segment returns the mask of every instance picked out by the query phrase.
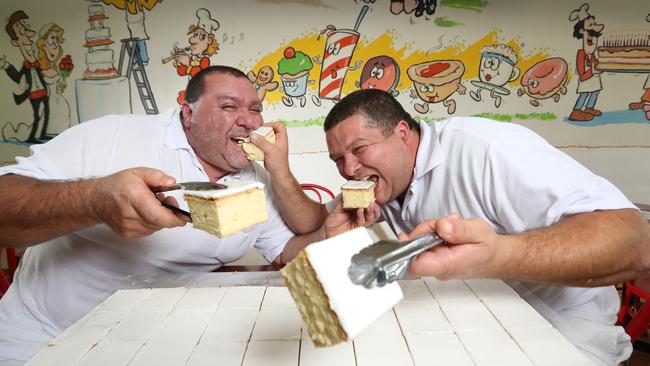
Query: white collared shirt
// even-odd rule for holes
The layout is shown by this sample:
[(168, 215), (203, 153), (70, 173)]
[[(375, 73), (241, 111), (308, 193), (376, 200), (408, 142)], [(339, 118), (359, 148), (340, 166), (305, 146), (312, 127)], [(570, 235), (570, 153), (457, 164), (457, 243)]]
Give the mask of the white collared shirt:
[[(594, 174), (562, 152), (554, 148), (534, 132), (518, 125), (497, 122), (480, 118), (462, 118), (454, 117), (442, 122), (429, 124), (421, 122), (420, 141), (412, 180), (402, 206), (396, 199), (381, 208), (383, 216), (396, 233), (409, 232), (419, 223), (458, 212), (464, 219), (480, 218), (486, 221), (499, 233), (516, 233), (548, 226), (557, 222), (565, 215), (604, 209), (636, 208), (611, 182)], [(542, 285), (515, 281), (507, 281), (524, 298), (580, 348), (590, 353), (604, 352), (611, 355), (611, 359), (620, 362), (631, 349), (629, 341), (620, 341), (626, 337), (621, 327), (613, 327), (620, 300), (613, 286), (597, 288), (584, 288)], [(591, 325), (602, 324), (598, 329), (581, 329), (565, 319), (580, 319)], [(599, 354), (598, 359), (606, 359), (606, 355)]]
[[(294, 235), (285, 224), (273, 202), (273, 195), (268, 174), (260, 165), (254, 163), (238, 173), (225, 176), (220, 181), (232, 179), (253, 180), (264, 183), (269, 220), (228, 237), (218, 238), (188, 225), (178, 228), (160, 230), (147, 237), (138, 239), (123, 239), (103, 224), (94, 226), (53, 239), (27, 249), (10, 290), (0, 301), (0, 359), (28, 359), (49, 341), (99, 303), (118, 289), (133, 287), (133, 278), (152, 278), (165, 273), (213, 271), (222, 265), (242, 257), (253, 246), (269, 261), (273, 261), (282, 251), (287, 241)], [(32, 146), (32, 157), (17, 158), (18, 164), (0, 168), (0, 175), (12, 173), (44, 180), (85, 178), (105, 176), (124, 169), (142, 166), (159, 169), (172, 176), (178, 181), (207, 181), (208, 177), (186, 139), (177, 111), (171, 110), (159, 115), (149, 116), (111, 115), (81, 124), (67, 130), (46, 144)], [(168, 193), (175, 196), (182, 208), (188, 209), (180, 191)]]

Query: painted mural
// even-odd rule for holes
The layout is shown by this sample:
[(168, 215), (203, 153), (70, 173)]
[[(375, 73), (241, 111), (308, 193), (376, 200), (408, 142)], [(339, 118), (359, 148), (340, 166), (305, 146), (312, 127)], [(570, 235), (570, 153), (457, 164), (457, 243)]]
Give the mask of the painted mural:
[(616, 125), (622, 133), (598, 137), (597, 145), (612, 138), (611, 145), (650, 146), (650, 129), (644, 139), (635, 132), (626, 137), (625, 128), (650, 125), (650, 5), (643, 1), (630, 1), (628, 11), (611, 11), (617, 5), (603, 0), (541, 4), (535, 1), (433, 0), (403, 0), (296, 1), (265, 0), (233, 2), (138, 0), (62, 0), (53, 11), (43, 11), (35, 1), (6, 1), (2, 8), (5, 32), (0, 41), (0, 102), (5, 113), (0, 118), (0, 163), (12, 162), (14, 155), (27, 153), (28, 146), (45, 142), (74, 125), (108, 113), (157, 113), (163, 108), (174, 108), (184, 103), (184, 85), (201, 69), (221, 63), (239, 67), (254, 85), (265, 106), (267, 120), (280, 119), (293, 128), (321, 124), (330, 107), (356, 89), (379, 88), (396, 96), (418, 120), (436, 121), (453, 116), (479, 115), (505, 122), (524, 123), (534, 126), (553, 124), (549, 140), (574, 141), (576, 145), (590, 145), (589, 135), (598, 135), (600, 126)]

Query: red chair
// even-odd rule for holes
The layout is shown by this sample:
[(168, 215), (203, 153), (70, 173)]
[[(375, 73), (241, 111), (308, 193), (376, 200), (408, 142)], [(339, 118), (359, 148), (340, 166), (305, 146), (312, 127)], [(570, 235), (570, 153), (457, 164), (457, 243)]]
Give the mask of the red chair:
[(17, 268), (18, 262), (17, 256), (14, 248), (5, 248), (0, 250), (0, 257), (3, 251), (6, 253), (6, 257), (8, 266), (8, 276), (5, 276), (4, 272), (0, 267), (0, 299), (8, 289), (13, 279), (14, 274)]
[(305, 191), (310, 191), (314, 193), (318, 198), (318, 202), (323, 203), (323, 193), (327, 195), (333, 200), (335, 196), (332, 191), (325, 187), (320, 185), (308, 183), (303, 183), (305, 184), (300, 184), (301, 188)]
[(617, 324), (623, 326), (626, 332), (630, 336), (632, 344), (646, 331), (650, 325), (650, 295), (650, 276), (648, 277), (642, 277), (625, 283), (623, 290), (622, 297), (621, 307), (619, 311)]

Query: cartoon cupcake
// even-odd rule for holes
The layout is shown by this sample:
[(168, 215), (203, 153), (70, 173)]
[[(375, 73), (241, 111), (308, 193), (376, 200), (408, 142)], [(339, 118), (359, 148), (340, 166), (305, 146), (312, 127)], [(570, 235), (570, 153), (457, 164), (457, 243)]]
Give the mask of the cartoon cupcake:
[(301, 107), (304, 107), (306, 100), (305, 96), (309, 77), (309, 72), (314, 67), (310, 57), (302, 52), (298, 51), (291, 47), (284, 49), (284, 57), (278, 63), (278, 73), (282, 81), (284, 92), (288, 97), (282, 98), (284, 104), (288, 106), (293, 106), (293, 98), (298, 98)]

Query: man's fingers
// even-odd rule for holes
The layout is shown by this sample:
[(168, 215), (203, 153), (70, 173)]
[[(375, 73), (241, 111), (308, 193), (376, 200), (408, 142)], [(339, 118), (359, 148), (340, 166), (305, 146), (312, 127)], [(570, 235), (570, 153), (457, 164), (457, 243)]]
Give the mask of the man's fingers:
[(417, 225), (411, 232), (406, 235), (406, 239), (411, 240), (409, 239), (414, 239), (424, 235), (427, 234), (434, 232), (436, 227), (436, 220), (427, 220)]
[[(178, 226), (182, 226), (186, 223), (191, 221), (191, 219), (187, 216), (183, 214), (173, 211), (177, 218), (179, 218), (183, 223)], [(172, 196), (167, 196), (163, 201), (168, 204), (176, 207), (180, 207), (176, 199)]]
[(364, 209), (362, 208), (357, 208), (356, 210), (357, 224), (360, 226), (366, 226), (366, 222), (365, 218)]
[(415, 277), (424, 276), (432, 276), (442, 280), (449, 279), (451, 273), (449, 264), (452, 262), (448, 260), (449, 254), (449, 248), (445, 246), (438, 246), (429, 251), (422, 253), (412, 260), (409, 270), (411, 275)]
[(133, 173), (135, 175), (145, 182), (149, 187), (153, 187), (171, 185), (176, 183), (175, 178), (174, 178), (159, 170), (150, 168), (141, 167), (139, 168), (135, 168), (131, 170)]
[(379, 207), (376, 203), (372, 202), (364, 211), (366, 224), (366, 226), (369, 226), (376, 222), (380, 217), (381, 213)]
[(266, 126), (273, 128), (275, 134), (278, 135), (282, 136), (286, 135), (286, 128), (283, 122), (268, 122), (263, 124)]
[[(134, 207), (138, 214), (143, 219), (143, 225), (154, 227), (157, 229), (176, 227), (185, 225), (187, 221), (179, 217), (171, 210), (164, 207), (152, 194), (152, 198), (156, 201), (146, 203), (142, 205), (138, 205)], [(178, 207), (177, 201), (172, 197), (166, 197), (163, 201)]]
[(270, 152), (273, 147), (273, 143), (272, 143), (265, 138), (257, 134), (251, 134), (250, 138), (251, 142), (266, 154)]
[(483, 242), (486, 238), (488, 236), (492, 234), (492, 230), (481, 219), (475, 219), (463, 220), (458, 217), (450, 217), (441, 218), (436, 221), (435, 229), (440, 237), (450, 243), (459, 244)]

